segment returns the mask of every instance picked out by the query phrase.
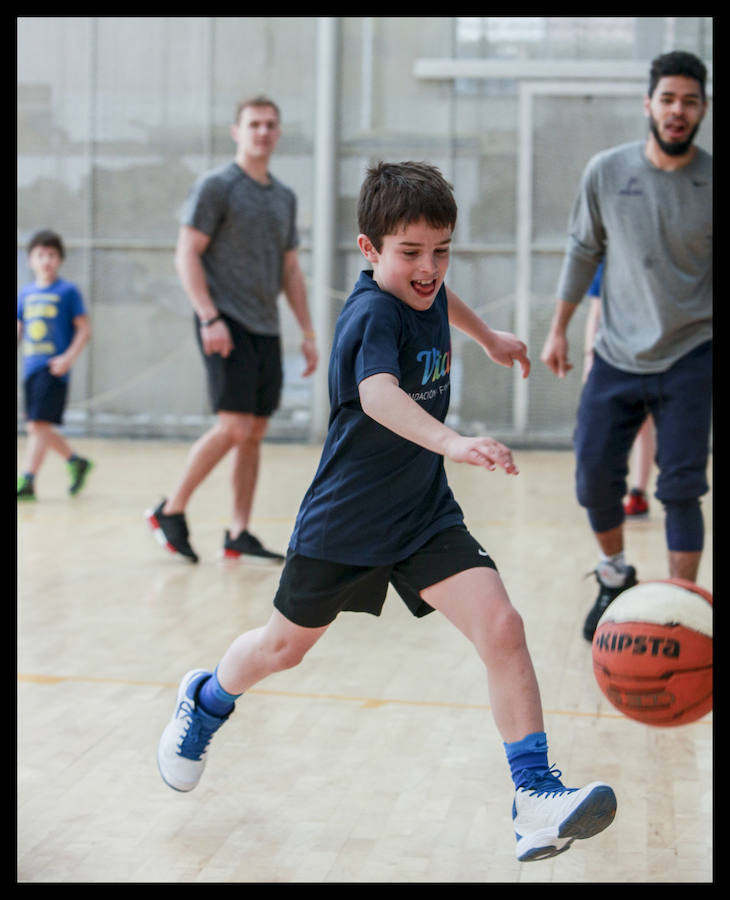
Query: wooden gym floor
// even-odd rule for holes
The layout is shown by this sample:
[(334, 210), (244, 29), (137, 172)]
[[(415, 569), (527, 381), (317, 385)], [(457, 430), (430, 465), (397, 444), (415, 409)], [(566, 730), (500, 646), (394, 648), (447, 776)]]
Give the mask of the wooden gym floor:
[[(610, 829), (551, 860), (521, 865), (515, 859), (511, 818), (512, 787), (499, 736), (490, 716), (483, 670), (469, 644), (436, 614), (417, 622), (392, 594), (382, 617), (342, 616), (299, 668), (273, 677), (242, 699), (233, 718), (214, 739), (202, 783), (190, 795), (170, 791), (157, 775), (156, 743), (173, 709), (177, 682), (190, 667), (213, 667), (233, 637), (267, 619), (280, 570), (220, 561), (217, 557), (229, 511), (226, 462), (199, 490), (188, 509), (191, 538), (202, 559), (196, 567), (166, 555), (149, 532), (142, 512), (171, 488), (184, 464), (189, 444), (80, 440), (73, 443), (97, 463), (82, 495), (68, 498), (64, 465), (49, 456), (38, 480), (38, 502), (18, 508), (18, 675), (17, 880), (21, 883), (592, 883), (710, 882), (713, 877), (712, 716), (678, 729), (652, 729), (623, 718), (605, 701), (592, 677), (590, 646), (581, 638), (581, 623), (596, 594), (593, 540), (573, 497), (571, 453), (518, 451), (519, 477), (450, 466), (450, 480), (471, 528), (492, 555), (523, 618), (542, 690), (552, 760), (572, 786), (600, 778), (615, 787), (618, 815)], [(318, 447), (266, 444), (252, 529), (270, 546), (284, 550), (301, 497), (317, 464)], [(627, 525), (628, 555), (642, 579), (666, 577), (662, 517), (655, 501), (648, 521)], [(699, 582), (712, 591), (712, 495), (704, 503), (708, 539)]]

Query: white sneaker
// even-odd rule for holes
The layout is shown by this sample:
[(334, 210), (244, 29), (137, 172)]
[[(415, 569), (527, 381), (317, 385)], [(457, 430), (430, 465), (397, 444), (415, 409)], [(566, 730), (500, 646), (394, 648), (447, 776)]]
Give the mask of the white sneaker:
[(601, 782), (593, 782), (580, 789), (566, 789), (559, 780), (560, 771), (553, 770), (516, 790), (513, 805), (513, 821), (517, 841), (516, 854), (519, 861), (532, 861), (548, 858), (566, 851), (575, 839), (584, 839), (594, 836), (610, 825), (616, 814), (616, 797), (611, 787)]
[(186, 792), (196, 788), (206, 766), (208, 745), (214, 733), (230, 716), (216, 717), (205, 712), (196, 704), (197, 693), (202, 683), (211, 673), (201, 668), (187, 673), (180, 682), (174, 714), (164, 731), (159, 742), (157, 755), (159, 771), (164, 781), (175, 790)]

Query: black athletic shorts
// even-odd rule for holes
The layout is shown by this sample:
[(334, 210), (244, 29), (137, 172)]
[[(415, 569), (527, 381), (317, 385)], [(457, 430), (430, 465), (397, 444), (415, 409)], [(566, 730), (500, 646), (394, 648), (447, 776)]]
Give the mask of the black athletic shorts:
[(199, 321), (195, 318), (195, 330), (206, 370), (210, 403), (215, 414), (220, 411), (246, 413), (269, 418), (278, 407), (283, 383), (283, 373), (280, 337), (254, 334), (224, 314), (223, 318), (231, 333), (234, 348), (226, 359), (219, 354), (206, 355), (203, 350)]
[(496, 569), (495, 564), (464, 526), (455, 526), (442, 531), (409, 557), (392, 565), (373, 567), (347, 565), (309, 558), (289, 551), (274, 602), (275, 607), (290, 621), (302, 627), (322, 627), (331, 623), (341, 611), (364, 612), (380, 616), (389, 584), (393, 586), (413, 615), (420, 618), (435, 610), (420, 597), (421, 591), (467, 569), (482, 567)]
[(25, 413), (28, 421), (46, 422), (61, 425), (66, 404), (68, 389), (68, 380), (53, 375), (48, 368), (44, 367), (31, 374), (24, 382)]

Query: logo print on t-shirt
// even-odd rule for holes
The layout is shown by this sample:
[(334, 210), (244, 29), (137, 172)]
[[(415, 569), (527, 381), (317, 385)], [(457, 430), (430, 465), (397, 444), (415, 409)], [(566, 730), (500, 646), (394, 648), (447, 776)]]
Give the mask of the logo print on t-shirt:
[(429, 381), (436, 382), (450, 372), (450, 351), (440, 351), (436, 348), (422, 351), (417, 354), (417, 360), (423, 363), (424, 369), (421, 384), (425, 386)]
[(619, 191), (619, 195), (628, 196), (643, 196), (643, 191), (640, 186), (639, 180), (635, 177), (631, 177), (624, 188)]
[(47, 335), (49, 330), (45, 320), (41, 319), (32, 319), (27, 326), (27, 333), (30, 340), (37, 342), (43, 340)]

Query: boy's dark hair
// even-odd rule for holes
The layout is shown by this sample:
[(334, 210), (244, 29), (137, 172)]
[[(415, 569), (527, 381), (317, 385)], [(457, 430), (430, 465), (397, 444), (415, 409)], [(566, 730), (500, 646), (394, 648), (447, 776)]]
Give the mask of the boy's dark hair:
[(234, 125), (240, 121), (240, 117), (243, 110), (249, 107), (271, 107), (276, 112), (277, 120), (281, 122), (281, 113), (278, 105), (268, 97), (262, 94), (240, 99), (236, 105), (234, 113)]
[(377, 251), (381, 250), (384, 236), (396, 233), (407, 225), (422, 219), (435, 228), (454, 228), (457, 217), (457, 207), (453, 194), (453, 189), (437, 168), (424, 162), (407, 161), (399, 163), (379, 163), (368, 170), (360, 192), (357, 211), (359, 232), (368, 236)]
[(674, 51), (656, 57), (652, 62), (650, 70), (648, 96), (651, 98), (661, 77), (682, 76), (697, 80), (700, 86), (702, 100), (705, 101), (705, 87), (707, 71), (705, 66), (700, 59), (693, 54), (685, 51)]
[(65, 248), (61, 236), (55, 232), (49, 229), (41, 229), (33, 234), (27, 246), (27, 252), (29, 255), (35, 247), (51, 247), (57, 250), (63, 260), (65, 257)]

